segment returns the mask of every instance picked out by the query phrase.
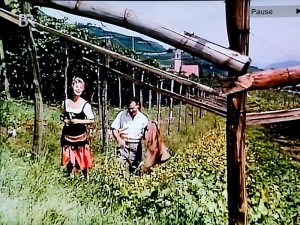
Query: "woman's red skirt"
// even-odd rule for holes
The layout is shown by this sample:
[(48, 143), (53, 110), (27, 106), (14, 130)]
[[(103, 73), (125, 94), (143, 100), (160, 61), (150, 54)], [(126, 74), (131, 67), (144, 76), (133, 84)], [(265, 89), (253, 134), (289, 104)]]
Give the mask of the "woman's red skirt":
[(94, 165), (94, 158), (90, 149), (89, 144), (85, 144), (85, 145), (75, 147), (71, 145), (63, 145), (62, 150), (62, 165), (65, 165), (69, 163), (70, 161), (74, 167), (79, 169), (81, 170), (85, 169), (89, 169), (93, 167)]

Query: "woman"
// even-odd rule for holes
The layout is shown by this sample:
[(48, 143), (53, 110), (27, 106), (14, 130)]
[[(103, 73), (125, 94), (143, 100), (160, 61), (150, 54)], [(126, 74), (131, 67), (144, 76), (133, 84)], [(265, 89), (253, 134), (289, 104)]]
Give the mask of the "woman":
[(63, 103), (63, 115), (61, 119), (65, 122), (63, 129), (61, 138), (62, 152), (62, 165), (66, 165), (69, 176), (73, 171), (79, 170), (83, 172), (84, 176), (87, 177), (87, 173), (89, 169), (93, 166), (93, 157), (90, 149), (86, 125), (94, 123), (94, 116), (92, 111), (91, 106), (87, 101), (80, 97), (85, 88), (85, 84), (82, 78), (77, 77), (72, 80), (72, 87), (73, 95), (72, 99), (66, 99)]

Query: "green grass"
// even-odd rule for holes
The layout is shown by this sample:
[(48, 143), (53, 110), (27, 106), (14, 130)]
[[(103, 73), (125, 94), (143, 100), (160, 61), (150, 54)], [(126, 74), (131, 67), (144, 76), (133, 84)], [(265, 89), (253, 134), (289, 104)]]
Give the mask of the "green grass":
[[(114, 140), (110, 141), (105, 149), (102, 148), (97, 135), (93, 138), (92, 144), (96, 160), (95, 168), (91, 169), (89, 181), (81, 179), (79, 175), (72, 179), (66, 177), (65, 170), (60, 164), (60, 156), (61, 152), (59, 142), (62, 125), (59, 121), (59, 112), (57, 107), (45, 107), (45, 122), (43, 144), (43, 154), (34, 162), (31, 158), (33, 112), (33, 106), (10, 100), (2, 102), (1, 115), (7, 117), (1, 121), (2, 129), (0, 166), (0, 224), (136, 224), (226, 224), (228, 219), (227, 210), (226, 173), (226, 150), (225, 121), (209, 113), (205, 114), (201, 120), (198, 116), (191, 126), (191, 115), (187, 121), (186, 126), (183, 120), (181, 131), (177, 131), (177, 108), (174, 112), (174, 120), (171, 134), (167, 136), (167, 123), (163, 121), (160, 125), (167, 145), (172, 151), (173, 157), (165, 164), (155, 167), (150, 175), (132, 176), (121, 170), (115, 159)], [(250, 224), (299, 224), (299, 165), (295, 163), (278, 151), (278, 146), (270, 142), (270, 138), (262, 127), (248, 127), (247, 132), (247, 171), (248, 175), (247, 186), (250, 206), (249, 217)], [(17, 129), (17, 137), (7, 137), (5, 131), (9, 127)], [(151, 112), (144, 110), (151, 120), (155, 118), (155, 109)], [(118, 111), (117, 109), (108, 113), (111, 120)], [(167, 110), (163, 109), (162, 118), (166, 118)]]

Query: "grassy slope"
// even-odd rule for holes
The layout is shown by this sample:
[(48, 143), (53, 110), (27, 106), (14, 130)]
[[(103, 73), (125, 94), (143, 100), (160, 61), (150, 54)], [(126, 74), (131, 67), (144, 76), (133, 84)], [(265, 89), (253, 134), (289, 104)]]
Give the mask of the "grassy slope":
[[(60, 165), (60, 155), (59, 138), (62, 124), (57, 123), (59, 114), (56, 108), (45, 108), (46, 122), (44, 140), (44, 147), (45, 155), (35, 162), (30, 161), (30, 152), (32, 140), (32, 125), (33, 112), (31, 106), (10, 102), (8, 106), (2, 105), (2, 122), (16, 128), (20, 128), (16, 137), (7, 137), (2, 132), (1, 146), (0, 169), (0, 224), (7, 224), (156, 224), (225, 224), (227, 220), (226, 203), (226, 183), (225, 126), (224, 121), (208, 114), (202, 120), (198, 120), (193, 126), (184, 127), (181, 132), (173, 131), (170, 137), (166, 140), (168, 145), (173, 151), (173, 158), (167, 163), (154, 169), (151, 175), (145, 175), (141, 177), (133, 177), (126, 173), (121, 173), (114, 159), (114, 151), (110, 144), (106, 149), (97, 148), (97, 139), (93, 138), (93, 143), (96, 160), (96, 167), (91, 171), (89, 183), (77, 177), (71, 180), (65, 176), (64, 170)], [(269, 142), (269, 138), (262, 128), (250, 127), (247, 132), (248, 166), (249, 177), (247, 182), (250, 206), (250, 224), (300, 224), (299, 219), (300, 203), (298, 195), (300, 190), (299, 185), (299, 166), (277, 151), (277, 146)]]

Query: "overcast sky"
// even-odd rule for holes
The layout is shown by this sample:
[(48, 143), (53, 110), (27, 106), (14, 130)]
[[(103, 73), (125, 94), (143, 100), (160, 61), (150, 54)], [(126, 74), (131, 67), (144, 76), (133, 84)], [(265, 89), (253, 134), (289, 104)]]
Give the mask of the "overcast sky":
[[(187, 31), (215, 43), (228, 47), (228, 43), (225, 16), (225, 5), (224, 1), (108, 1), (109, 4), (132, 10), (142, 16), (158, 23), (166, 26), (176, 31)], [(252, 65), (264, 68), (270, 64), (285, 61), (300, 61), (300, 16), (296, 17), (282, 17), (260, 18), (250, 17), (250, 44), (249, 55), (252, 60)], [(48, 9), (45, 13), (50, 13), (58, 17), (66, 16), (73, 22), (92, 23), (106, 30), (122, 33), (128, 35), (140, 36), (148, 40), (154, 40), (144, 35), (126, 29), (105, 23), (90, 19), (71, 15), (60, 11)], [(251, 6), (293, 5), (298, 5), (300, 9), (300, 0), (251, 0)]]

